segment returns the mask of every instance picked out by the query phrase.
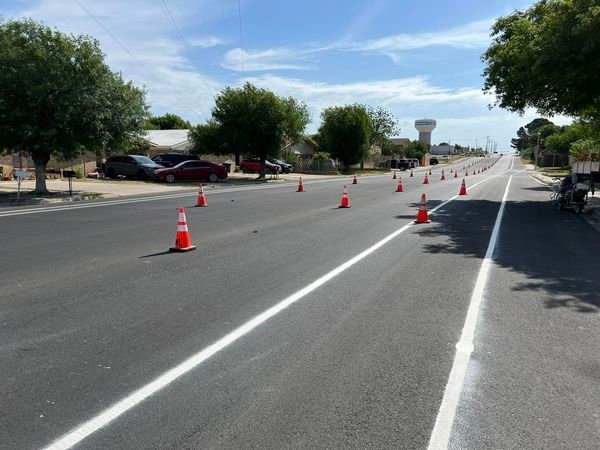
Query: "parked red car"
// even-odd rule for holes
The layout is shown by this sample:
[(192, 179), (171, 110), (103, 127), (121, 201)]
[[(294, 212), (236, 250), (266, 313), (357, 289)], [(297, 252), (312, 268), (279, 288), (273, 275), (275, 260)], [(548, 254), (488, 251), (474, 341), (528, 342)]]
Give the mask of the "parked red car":
[(159, 169), (155, 171), (155, 175), (158, 181), (163, 181), (171, 184), (177, 180), (181, 181), (188, 180), (207, 180), (214, 183), (220, 179), (228, 178), (227, 170), (223, 165), (201, 160), (195, 161), (192, 160), (183, 162), (173, 167), (169, 168)]
[[(242, 160), (240, 163), (240, 170), (244, 173), (253, 172), (260, 173), (261, 167), (260, 160), (256, 159), (252, 159), (248, 160)], [(277, 173), (281, 171), (281, 167), (279, 165), (271, 163), (270, 161), (266, 160), (265, 163), (265, 173), (269, 174), (270, 173)]]

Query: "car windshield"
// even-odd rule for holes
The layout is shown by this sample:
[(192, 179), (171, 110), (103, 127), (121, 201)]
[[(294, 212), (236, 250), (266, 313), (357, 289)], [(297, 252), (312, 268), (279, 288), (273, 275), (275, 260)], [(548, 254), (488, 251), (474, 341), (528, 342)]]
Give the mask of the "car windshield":
[(132, 156), (138, 163), (142, 164), (146, 164), (155, 165), (156, 163), (149, 158), (144, 156), (138, 155), (132, 155)]

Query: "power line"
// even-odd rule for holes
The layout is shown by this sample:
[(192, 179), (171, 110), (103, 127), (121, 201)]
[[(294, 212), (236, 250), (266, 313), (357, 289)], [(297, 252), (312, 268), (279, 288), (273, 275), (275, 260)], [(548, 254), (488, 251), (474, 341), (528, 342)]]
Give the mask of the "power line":
[(242, 28), (241, 7), (241, 0), (238, 0), (238, 11), (239, 25), (240, 47), (241, 62), (242, 68), (242, 72), (245, 72), (244, 61), (244, 51), (242, 35)]
[[(165, 1), (166, 0), (161, 0), (162, 3), (172, 23), (175, 28), (180, 39), (183, 43), (190, 57), (190, 59), (198, 71), (200, 72), (200, 68), (196, 64), (193, 55), (189, 46), (187, 42), (184, 38), (171, 13)], [(199, 72), (198, 74), (203, 82), (203, 83), (213, 98), (215, 97), (214, 93), (208, 84), (203, 76)]]
[(164, 87), (167, 88), (161, 80), (137, 58), (129, 51), (127, 47), (108, 30), (88, 9), (78, 0), (73, 0), (104, 30), (133, 60), (134, 60), (148, 73), (157, 81)]
[[(74, 0), (105, 32), (130, 56), (134, 61), (157, 81), (165, 90), (169, 91), (170, 89), (160, 78), (140, 61), (124, 44), (99, 21), (79, 0)], [(201, 117), (202, 115), (199, 111), (192, 109), (196, 114)]]

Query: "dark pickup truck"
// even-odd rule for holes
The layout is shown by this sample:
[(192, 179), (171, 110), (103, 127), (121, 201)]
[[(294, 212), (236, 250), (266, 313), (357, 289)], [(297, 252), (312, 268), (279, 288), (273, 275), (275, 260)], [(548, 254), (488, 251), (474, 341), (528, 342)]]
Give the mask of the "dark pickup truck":
[(390, 160), (379, 162), (378, 165), (379, 167), (389, 169), (393, 169), (406, 170), (410, 168), (411, 168), (410, 162), (411, 161), (399, 159), (401, 160), (392, 159), (394, 160)]

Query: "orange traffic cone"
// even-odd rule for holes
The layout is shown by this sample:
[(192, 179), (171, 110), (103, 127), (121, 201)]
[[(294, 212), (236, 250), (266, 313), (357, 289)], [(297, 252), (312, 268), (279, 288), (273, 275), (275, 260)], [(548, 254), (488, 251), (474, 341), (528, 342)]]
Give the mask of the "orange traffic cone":
[(455, 171), (454, 174), (454, 178), (457, 178), (458, 176), (458, 171)]
[(429, 181), (427, 173), (426, 172), (425, 177), (423, 183), (424, 184), (429, 184)]
[(444, 170), (442, 170), (441, 176), (440, 180), (443, 181), (447, 178), (445, 178)]
[(466, 184), (465, 185), (465, 180), (463, 179), (461, 187), (459, 193), (459, 195), (467, 195)]
[(403, 192), (403, 185), (401, 177), (400, 177), (398, 182), (396, 192)]
[(358, 184), (357, 178), (355, 174), (353, 178), (352, 184)]
[(413, 177), (413, 172), (411, 168), (410, 177)]
[(477, 173), (481, 173), (481, 171), (482, 170), (478, 169)]
[(429, 175), (432, 175), (431, 168), (429, 171)]
[(397, 179), (396, 173), (394, 170), (392, 179)]
[(303, 181), (302, 183), (302, 179), (300, 176), (299, 181), (297, 192), (304, 192)]
[(468, 169), (465, 174), (465, 176), (466, 176), (470, 175), (468, 173)]
[(451, 167), (450, 173), (453, 173), (453, 169)]
[(428, 214), (427, 210), (426, 199), (425, 193), (423, 193), (421, 198), (421, 202), (417, 216), (416, 220), (413, 222), (417, 224), (422, 223), (428, 223), (432, 222), (428, 219)]
[(339, 204), (339, 208), (349, 208), (351, 207), (349, 198), (348, 193), (347, 187), (348, 186), (344, 185), (343, 192), (340, 205)]
[(198, 186), (200, 187), (198, 196), (197, 201), (196, 207), (204, 207), (208, 206), (208, 205), (203, 189), (203, 185), (201, 184)]
[(192, 245), (191, 238), (188, 230), (184, 208), (179, 208), (179, 215), (177, 227), (176, 240), (175, 247), (171, 247), (169, 251), (180, 252), (185, 252), (195, 250), (197, 247)]

